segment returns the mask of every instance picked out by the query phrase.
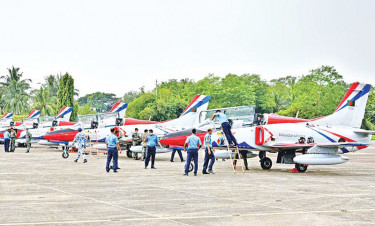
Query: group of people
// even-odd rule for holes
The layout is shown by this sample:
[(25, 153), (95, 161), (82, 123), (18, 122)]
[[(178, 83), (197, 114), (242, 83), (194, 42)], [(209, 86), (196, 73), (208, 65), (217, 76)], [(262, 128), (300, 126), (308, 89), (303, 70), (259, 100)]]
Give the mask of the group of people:
[[(12, 127), (13, 128), (7, 129), (4, 133), (4, 148), (5, 152), (15, 152), (16, 146), (16, 142), (17, 134), (16, 130)], [(26, 153), (30, 153), (32, 135), (27, 127), (26, 132), (26, 137), (25, 141), (26, 147), (27, 148)]]
[[(151, 169), (156, 169), (155, 165), (156, 145), (162, 146), (157, 135), (154, 134), (152, 129), (144, 130), (142, 137), (138, 132), (137, 127), (132, 135), (133, 146), (142, 145), (142, 154), (141, 159), (144, 160), (144, 167), (146, 170), (151, 160)], [(116, 173), (119, 168), (118, 165), (118, 151), (121, 155), (121, 149), (119, 141), (119, 130), (112, 127), (110, 135), (106, 137), (107, 154), (106, 171), (109, 172), (111, 168)], [(192, 129), (192, 135), (187, 138), (184, 145), (184, 151), (187, 152), (187, 161), (185, 167), (185, 171), (183, 175), (188, 175), (189, 171), (189, 167), (192, 160), (194, 161), (194, 175), (197, 176), (198, 164), (198, 151), (202, 145), (200, 138), (196, 134), (196, 129)], [(215, 160), (215, 151), (212, 145), (212, 138), (211, 140), (212, 129), (208, 129), (204, 139), (205, 155), (202, 173), (205, 174), (214, 174), (213, 167)], [(78, 154), (74, 162), (78, 162), (79, 158), (83, 155), (83, 163), (86, 163), (87, 161), (84, 151), (88, 145), (88, 136), (79, 128), (72, 145), (72, 148), (77, 150)], [(218, 118), (230, 147), (237, 147), (237, 142), (231, 131), (231, 127), (226, 115), (217, 110), (212, 119), (213, 121), (216, 116)], [(4, 132), (4, 140), (5, 152), (14, 152), (15, 148), (15, 141), (18, 133), (12, 128)], [(32, 134), (26, 128), (26, 136), (27, 154), (30, 150)], [(171, 162), (173, 162), (175, 153), (177, 151), (179, 155), (181, 162), (184, 162), (183, 156), (180, 150), (173, 150), (171, 156)], [(133, 151), (133, 158), (138, 160), (138, 154)], [(241, 153), (242, 157), (246, 160), (246, 153)], [(113, 167), (110, 168), (111, 161), (113, 161)], [(247, 168), (247, 161), (245, 161), (246, 170)], [(76, 143), (78, 147), (74, 147)]]

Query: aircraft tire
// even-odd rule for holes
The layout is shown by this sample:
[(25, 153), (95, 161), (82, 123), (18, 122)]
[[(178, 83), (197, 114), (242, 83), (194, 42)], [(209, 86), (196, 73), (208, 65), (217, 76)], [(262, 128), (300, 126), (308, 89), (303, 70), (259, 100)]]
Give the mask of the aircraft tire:
[(299, 172), (301, 173), (306, 172), (308, 166), (303, 164), (299, 164), (297, 163), (296, 162), (295, 167), (298, 171)]
[(272, 165), (272, 160), (270, 158), (266, 157), (262, 159), (261, 158), (260, 162), (262, 169), (267, 170), (271, 169)]
[(127, 149), (126, 154), (128, 158), (132, 158), (132, 151), (128, 150)]
[(62, 156), (64, 159), (69, 157), (69, 153), (64, 151), (62, 154)]
[(259, 154), (259, 158), (262, 159), (266, 157), (266, 152), (264, 151), (260, 151)]

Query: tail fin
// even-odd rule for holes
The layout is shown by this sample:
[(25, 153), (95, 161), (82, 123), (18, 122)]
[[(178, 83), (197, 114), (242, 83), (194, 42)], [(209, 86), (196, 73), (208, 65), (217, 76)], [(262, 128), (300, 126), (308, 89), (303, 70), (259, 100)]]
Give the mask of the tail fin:
[(28, 116), (27, 117), (28, 119), (31, 118), (35, 119), (40, 117), (41, 111), (39, 110), (32, 110)]
[(2, 118), (3, 119), (12, 119), (13, 117), (13, 113), (5, 113)]
[(197, 94), (188, 105), (186, 109), (183, 112), (178, 119), (176, 119), (162, 123), (165, 125), (175, 127), (184, 127), (188, 128), (193, 126), (197, 116), (202, 111), (207, 110), (209, 102), (211, 97), (209, 96), (201, 95)]
[(119, 113), (119, 116), (120, 118), (124, 118), (125, 117), (125, 113), (127, 109), (128, 103), (117, 102), (112, 108), (109, 112), (111, 112), (109, 113), (115, 112)]
[(370, 84), (365, 84), (356, 82), (352, 84), (342, 100), (336, 109), (333, 114), (320, 118), (311, 120), (316, 124), (324, 126), (346, 126), (356, 128), (360, 128), (363, 118), (364, 118), (365, 110), (369, 94), (371, 86)]
[(56, 120), (65, 121), (69, 121), (72, 113), (73, 108), (71, 107), (66, 107), (66, 106), (62, 108), (58, 113), (55, 118)]

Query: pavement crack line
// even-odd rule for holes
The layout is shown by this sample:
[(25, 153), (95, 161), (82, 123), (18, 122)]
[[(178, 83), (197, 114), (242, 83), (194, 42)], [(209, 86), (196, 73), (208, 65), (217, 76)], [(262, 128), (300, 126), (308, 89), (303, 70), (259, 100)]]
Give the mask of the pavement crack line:
[[(174, 220), (156, 215), (143, 211), (129, 208), (118, 205), (108, 202), (81, 195), (65, 191), (55, 188), (47, 186), (34, 183), (30, 183), (33, 185), (39, 186), (44, 188), (56, 191), (62, 193), (78, 197), (89, 200), (99, 203), (103, 204), (117, 208), (126, 210), (141, 214), (146, 215), (153, 218), (154, 219), (164, 220), (169, 221), (173, 223), (184, 225), (190, 225), (185, 223)], [(111, 221), (113, 220), (108, 220)]]

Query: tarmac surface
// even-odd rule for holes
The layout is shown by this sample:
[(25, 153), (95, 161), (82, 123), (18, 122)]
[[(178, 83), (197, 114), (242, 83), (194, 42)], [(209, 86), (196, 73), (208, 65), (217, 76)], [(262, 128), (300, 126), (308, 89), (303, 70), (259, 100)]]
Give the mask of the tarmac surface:
[(355, 153), (345, 154), (351, 160), (346, 164), (331, 166), (309, 166), (307, 173), (288, 173), (293, 166), (275, 164), (276, 154), (267, 155), (273, 159), (273, 169), (266, 171), (261, 169), (258, 158), (249, 159), (250, 171), (233, 174), (229, 161), (217, 161), (214, 166), (215, 175), (201, 175), (203, 154), (200, 150), (198, 176), (182, 176), (184, 163), (180, 162), (176, 152), (175, 162), (169, 162), (170, 153), (157, 154), (156, 169), (144, 169), (144, 162), (126, 158), (124, 151), (119, 159), (120, 173), (105, 172), (106, 157), (102, 155), (96, 156), (88, 156), (88, 163), (83, 163), (81, 158), (78, 163), (72, 162), (77, 155), (72, 153), (68, 159), (61, 158), (61, 150), (35, 148), (26, 154), (24, 148), (18, 148), (15, 153), (5, 153), (2, 144), (0, 150), (0, 225), (141, 225), (325, 225), (375, 225), (375, 143), (369, 148)]

